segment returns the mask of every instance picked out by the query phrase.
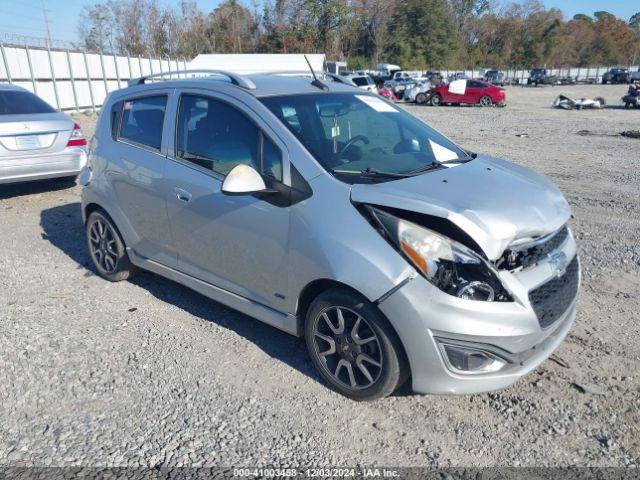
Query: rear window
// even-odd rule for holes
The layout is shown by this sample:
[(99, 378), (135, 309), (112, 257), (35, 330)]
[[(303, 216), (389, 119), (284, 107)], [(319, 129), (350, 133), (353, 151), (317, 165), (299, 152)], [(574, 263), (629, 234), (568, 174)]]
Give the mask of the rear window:
[(0, 115), (29, 114), (54, 113), (55, 109), (38, 97), (30, 92), (15, 90), (0, 90)]
[(124, 101), (120, 133), (119, 137), (137, 144), (150, 147), (159, 151), (161, 146), (163, 123), (167, 100), (167, 95), (159, 95), (127, 100)]
[(366, 77), (353, 77), (352, 80), (357, 86), (367, 86), (368, 84)]

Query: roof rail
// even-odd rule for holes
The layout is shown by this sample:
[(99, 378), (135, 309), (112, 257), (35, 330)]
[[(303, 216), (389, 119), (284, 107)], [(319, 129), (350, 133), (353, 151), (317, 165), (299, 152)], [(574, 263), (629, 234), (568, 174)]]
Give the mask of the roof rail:
[(242, 76), (235, 73), (223, 70), (203, 69), (195, 69), (193, 70), (181, 70), (166, 72), (152, 74), (132, 79), (128, 81), (128, 86), (132, 86), (145, 84), (148, 79), (159, 77), (163, 77), (175, 75), (179, 75), (200, 74), (204, 73), (227, 77), (234, 84), (242, 88), (250, 90), (256, 89), (255, 84), (250, 80)]

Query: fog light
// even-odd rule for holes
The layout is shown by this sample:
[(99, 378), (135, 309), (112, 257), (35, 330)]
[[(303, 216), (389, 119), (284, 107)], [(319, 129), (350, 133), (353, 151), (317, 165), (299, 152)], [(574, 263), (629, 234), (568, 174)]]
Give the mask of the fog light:
[(498, 371), (506, 365), (505, 361), (488, 352), (482, 350), (461, 346), (441, 343), (440, 347), (448, 367), (456, 373), (465, 374), (474, 374), (489, 373)]
[(494, 289), (487, 283), (479, 281), (475, 281), (463, 284), (457, 293), (457, 297), (469, 300), (484, 301), (493, 301), (495, 294)]

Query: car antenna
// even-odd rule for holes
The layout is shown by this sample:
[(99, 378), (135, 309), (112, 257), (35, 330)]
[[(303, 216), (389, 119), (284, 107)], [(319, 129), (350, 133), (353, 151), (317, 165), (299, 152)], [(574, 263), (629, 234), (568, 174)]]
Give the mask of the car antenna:
[(319, 80), (318, 79), (312, 66), (306, 54), (304, 56), (312, 75), (314, 79), (311, 83), (314, 86), (324, 91), (328, 91), (329, 90), (328, 86)]

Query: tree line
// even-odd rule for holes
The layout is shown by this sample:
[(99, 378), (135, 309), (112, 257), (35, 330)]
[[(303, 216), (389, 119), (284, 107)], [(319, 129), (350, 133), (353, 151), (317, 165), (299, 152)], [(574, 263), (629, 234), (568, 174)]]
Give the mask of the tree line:
[(504, 6), (502, 2), (487, 0), (262, 0), (226, 0), (207, 13), (191, 0), (183, 0), (175, 7), (160, 6), (159, 0), (105, 0), (84, 8), (78, 25), (80, 46), (89, 50), (121, 54), (192, 58), (201, 53), (326, 53), (329, 60), (347, 60), (351, 69), (369, 68), (380, 62), (397, 63), (408, 69), (446, 69), (479, 67), (514, 68), (637, 64), (640, 60), (640, 11), (625, 21), (606, 11), (578, 15), (566, 20), (561, 11), (554, 8), (547, 9), (539, 0), (526, 0)]

